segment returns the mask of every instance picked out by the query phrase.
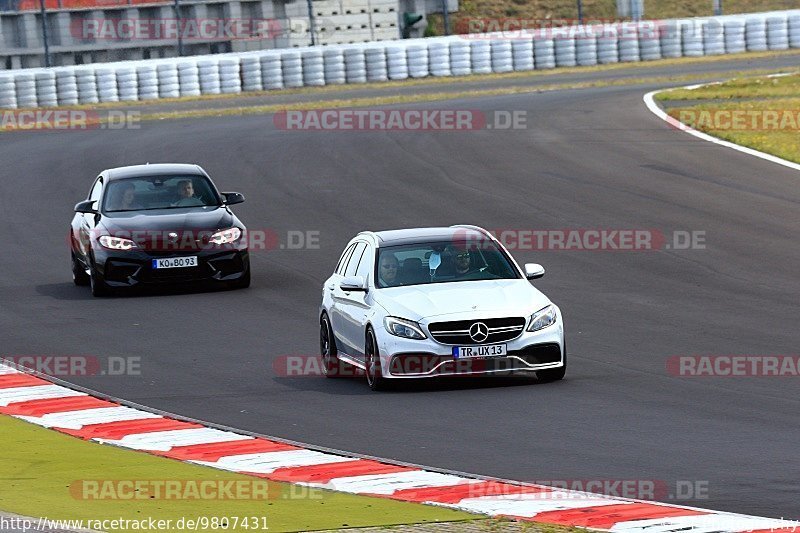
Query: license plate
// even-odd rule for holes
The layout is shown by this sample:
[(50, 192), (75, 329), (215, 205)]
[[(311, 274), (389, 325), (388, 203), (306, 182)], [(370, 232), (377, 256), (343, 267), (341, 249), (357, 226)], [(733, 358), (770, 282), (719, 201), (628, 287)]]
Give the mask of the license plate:
[(463, 346), (454, 346), (452, 351), (454, 359), (467, 358), (473, 358), (490, 357), (503, 356), (507, 355), (507, 344), (495, 344), (493, 345)]
[(187, 257), (178, 257), (155, 259), (152, 260), (152, 268), (155, 269), (176, 268), (197, 267), (197, 256), (189, 256)]

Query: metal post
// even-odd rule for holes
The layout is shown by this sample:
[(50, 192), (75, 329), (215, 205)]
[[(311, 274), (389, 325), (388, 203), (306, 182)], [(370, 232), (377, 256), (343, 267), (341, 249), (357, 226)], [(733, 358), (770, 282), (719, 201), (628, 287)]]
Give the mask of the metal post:
[(450, 36), (449, 18), (448, 5), (448, 0), (442, 0), (443, 18), (444, 32), (445, 36)]
[(177, 25), (177, 46), (178, 56), (184, 56), (183, 44), (183, 40), (182, 33), (183, 33), (180, 0), (174, 0), (173, 8), (175, 12), (175, 14)]
[(714, 15), (717, 16), (721, 16), (723, 13), (723, 5), (722, 7), (723, 0), (713, 0), (713, 7)]
[(49, 43), (47, 27), (47, 20), (46, 13), (45, 0), (40, 0), (40, 11), (42, 23), (42, 32), (44, 47), (44, 54), (45, 64), (46, 68), (51, 66), (51, 61), (49, 49)]
[(578, 20), (579, 24), (583, 24), (583, 11), (582, 0), (577, 0), (577, 6)]
[(310, 26), (311, 46), (316, 46), (316, 38), (315, 19), (313, 11), (313, 7), (312, 0), (307, 0), (308, 12), (309, 22)]

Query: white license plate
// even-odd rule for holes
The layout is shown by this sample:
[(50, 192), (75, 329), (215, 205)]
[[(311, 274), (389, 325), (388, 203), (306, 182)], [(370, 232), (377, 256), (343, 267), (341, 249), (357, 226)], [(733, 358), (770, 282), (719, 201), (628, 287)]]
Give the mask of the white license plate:
[(461, 346), (453, 347), (453, 356), (455, 359), (466, 358), (473, 358), (490, 357), (503, 356), (507, 355), (507, 344), (495, 344), (493, 345)]
[(197, 256), (189, 256), (187, 257), (178, 257), (155, 259), (152, 260), (152, 268), (155, 269), (176, 268), (197, 267)]

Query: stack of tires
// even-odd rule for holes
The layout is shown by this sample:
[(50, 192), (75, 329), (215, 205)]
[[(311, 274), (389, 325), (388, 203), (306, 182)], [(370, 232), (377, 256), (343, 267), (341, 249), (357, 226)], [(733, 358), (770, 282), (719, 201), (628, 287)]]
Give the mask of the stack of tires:
[(81, 104), (91, 104), (99, 102), (97, 91), (96, 79), (94, 70), (90, 67), (75, 70), (80, 105)]
[(639, 57), (643, 61), (662, 59), (660, 36), (661, 30), (661, 23), (654, 21), (642, 21), (637, 24), (636, 32), (638, 36)]
[(536, 69), (548, 69), (556, 67), (556, 60), (555, 47), (553, 39), (537, 36), (534, 40), (534, 56)]
[(280, 53), (276, 51), (269, 51), (260, 55), (261, 82), (264, 90), (283, 89), (282, 59)]
[(382, 46), (373, 45), (365, 48), (365, 62), (367, 74), (367, 80), (370, 82), (384, 82), (388, 80), (387, 60), (385, 50)]
[(554, 39), (554, 47), (556, 63), (557, 67), (573, 67), (577, 65), (576, 52), (576, 41), (574, 36), (559, 36)]
[(599, 33), (597, 37), (597, 61), (601, 64), (607, 64), (618, 63), (620, 60), (618, 26), (610, 24), (605, 24), (601, 26), (597, 26)]
[(779, 15), (767, 18), (766, 22), (768, 46), (769, 50), (785, 50), (789, 48), (789, 41), (788, 20), (786, 16)]
[(97, 90), (100, 103), (110, 102), (118, 102), (119, 100), (116, 73), (112, 68), (106, 67), (101, 67), (96, 69)]
[(428, 45), (428, 49), (430, 70), (430, 74), (437, 77), (444, 76), (452, 76), (449, 42), (441, 40), (432, 40)]
[(491, 47), (491, 57), (492, 71), (496, 73), (504, 73), (513, 71), (513, 59), (511, 42), (507, 39), (502, 37), (491, 39), (490, 43)]
[(348, 84), (357, 83), (365, 83), (367, 79), (366, 62), (363, 48), (359, 46), (355, 46), (345, 49), (344, 53), (346, 76)]
[(138, 81), (137, 77), (136, 70), (133, 66), (126, 65), (117, 68), (116, 71), (119, 101), (138, 101), (139, 99)]
[(54, 107), (58, 105), (58, 101), (56, 83), (56, 74), (51, 70), (43, 70), (35, 73), (37, 106), (42, 107)]
[(156, 68), (159, 86), (159, 98), (176, 98), (180, 96), (180, 86), (177, 66), (175, 62), (169, 61), (157, 64)]
[(323, 54), (320, 49), (313, 48), (306, 50), (301, 53), (303, 77), (303, 82), (305, 86), (325, 86), (325, 72), (323, 58)]
[(534, 57), (534, 47), (532, 35), (522, 32), (511, 42), (512, 48), (513, 69), (516, 71), (526, 71), (533, 70), (535, 66)]
[(248, 92), (263, 90), (261, 71), (261, 65), (259, 56), (255, 54), (249, 54), (241, 57), (242, 86), (242, 90)]
[(239, 59), (235, 57), (226, 57), (219, 60), (219, 71), (221, 91), (224, 94), (236, 94), (241, 93), (241, 85), (240, 66)]
[(201, 94), (201, 89), (199, 79), (199, 68), (197, 63), (194, 59), (178, 62), (177, 67), (178, 71), (180, 96), (196, 96)]
[(24, 72), (16, 75), (15, 85), (16, 87), (16, 98), (18, 107), (23, 108), (37, 107), (36, 85), (34, 73)]
[(336, 84), (346, 84), (346, 71), (345, 67), (344, 54), (342, 49), (335, 46), (325, 48), (323, 54), (325, 83), (329, 85)]
[(138, 85), (138, 97), (140, 101), (159, 99), (159, 84), (156, 66), (152, 63), (148, 62), (138, 66), (136, 69)]
[(471, 49), (469, 41), (460, 38), (449, 42), (449, 48), (451, 73), (455, 76), (462, 76), (472, 74), (472, 68)]
[(725, 26), (719, 19), (709, 19), (708, 23), (703, 26), (703, 46), (705, 55), (719, 55), (725, 53)]
[(9, 75), (4, 75), (0, 74), (0, 109), (13, 109), (17, 108), (17, 103), (14, 77)]
[(660, 24), (660, 50), (662, 58), (676, 58), (681, 57), (682, 53), (681, 35), (682, 27), (680, 21), (666, 21)]
[(409, 75), (413, 78), (421, 78), (426, 77), (430, 74), (429, 65), (428, 47), (424, 44), (416, 44), (407, 46), (407, 56)]
[(387, 71), (389, 79), (398, 80), (407, 79), (409, 76), (407, 54), (406, 48), (404, 45), (396, 44), (389, 44), (386, 49), (387, 65)]
[(761, 17), (752, 16), (745, 19), (745, 37), (748, 51), (764, 51), (768, 50), (768, 46), (766, 20)]
[(681, 25), (682, 53), (686, 57), (700, 57), (704, 55), (704, 48), (703, 37), (705, 22), (696, 19), (684, 21)]
[(492, 72), (492, 55), (490, 42), (484, 38), (478, 38), (475, 40), (470, 42), (471, 50), (471, 69), (474, 74), (486, 74)]
[(597, 38), (596, 36), (597, 26), (591, 27), (584, 26), (576, 35), (576, 61), (579, 66), (589, 66), (596, 65), (598, 61), (597, 50)]
[(745, 32), (745, 21), (742, 19), (727, 19), (724, 23), (724, 31), (725, 49), (727, 54), (739, 53), (746, 51), (747, 47)]
[(617, 27), (619, 62), (637, 62), (641, 60), (640, 54), (638, 24), (636, 23), (620, 23)]
[(198, 80), (200, 87), (201, 93), (205, 95), (210, 94), (216, 95), (221, 93), (221, 86), (218, 60), (215, 58), (204, 58), (198, 60)]
[(790, 15), (788, 18), (788, 27), (789, 43), (791, 48), (800, 48), (800, 15)]
[[(58, 101), (59, 105), (77, 105), (79, 102), (77, 81), (74, 69), (69, 67), (56, 69), (56, 84), (58, 96)], [(2, 82), (0, 82), (0, 107), (2, 107)]]

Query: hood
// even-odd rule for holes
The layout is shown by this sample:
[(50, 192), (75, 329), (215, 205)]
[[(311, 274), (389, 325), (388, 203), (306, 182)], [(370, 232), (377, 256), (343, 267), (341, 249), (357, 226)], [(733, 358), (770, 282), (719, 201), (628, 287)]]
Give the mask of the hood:
[(391, 315), (420, 322), (435, 317), (439, 320), (454, 320), (514, 316), (528, 316), (551, 303), (548, 298), (524, 279), (507, 280), (496, 280), (466, 281), (416, 285), (382, 289), (376, 292), (375, 299)]
[(202, 231), (214, 231), (231, 227), (234, 223), (234, 218), (231, 212), (225, 207), (215, 207), (205, 208), (178, 208), (143, 211), (111, 213), (104, 214), (103, 223), (104, 229), (111, 234), (118, 232), (151, 231), (197, 232)]

